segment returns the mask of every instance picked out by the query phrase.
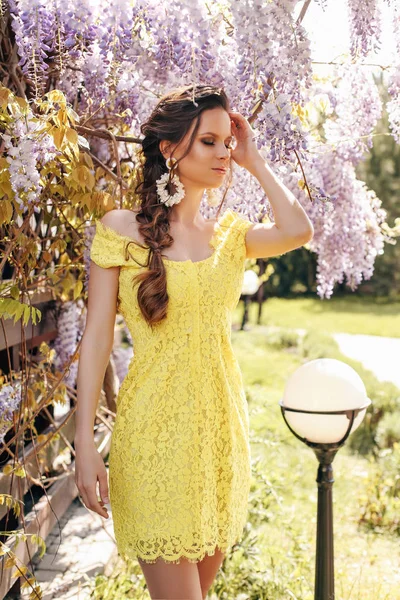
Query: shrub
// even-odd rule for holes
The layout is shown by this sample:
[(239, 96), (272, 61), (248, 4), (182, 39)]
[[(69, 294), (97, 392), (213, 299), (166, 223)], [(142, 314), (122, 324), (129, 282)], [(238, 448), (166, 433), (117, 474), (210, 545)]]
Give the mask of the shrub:
[(360, 511), (359, 524), (377, 533), (389, 532), (393, 534), (400, 535), (400, 475), (399, 471), (400, 463), (400, 444), (396, 441), (391, 448), (386, 448), (380, 451), (377, 458), (370, 459), (374, 466), (366, 480), (364, 492), (359, 496), (360, 506)]

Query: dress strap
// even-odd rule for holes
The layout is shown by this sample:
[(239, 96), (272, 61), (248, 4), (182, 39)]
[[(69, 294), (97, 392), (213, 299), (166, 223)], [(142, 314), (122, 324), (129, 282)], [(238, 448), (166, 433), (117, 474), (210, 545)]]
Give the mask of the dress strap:
[(99, 219), (95, 221), (96, 227), (96, 231), (92, 241), (90, 253), (90, 258), (100, 266), (104, 268), (115, 266), (123, 266), (134, 261), (139, 266), (145, 266), (146, 261), (148, 254), (148, 248), (147, 248), (129, 236), (125, 236), (119, 233), (114, 229), (106, 225)]
[(228, 208), (216, 223), (214, 234), (210, 243), (216, 250), (225, 248), (231, 253), (237, 255), (237, 258), (244, 260), (246, 257), (245, 237), (247, 230), (255, 224), (244, 217), (237, 212), (230, 208)]

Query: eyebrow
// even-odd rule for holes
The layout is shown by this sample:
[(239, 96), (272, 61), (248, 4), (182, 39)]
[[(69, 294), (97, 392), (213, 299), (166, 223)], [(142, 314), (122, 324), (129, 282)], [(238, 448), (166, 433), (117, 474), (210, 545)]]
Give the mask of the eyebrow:
[[(210, 134), (216, 137), (218, 137), (218, 135), (212, 132), (205, 132), (201, 134), (198, 135), (205, 135)], [(226, 136), (228, 137), (224, 139), (226, 139), (235, 137), (232, 135), (228, 136)]]

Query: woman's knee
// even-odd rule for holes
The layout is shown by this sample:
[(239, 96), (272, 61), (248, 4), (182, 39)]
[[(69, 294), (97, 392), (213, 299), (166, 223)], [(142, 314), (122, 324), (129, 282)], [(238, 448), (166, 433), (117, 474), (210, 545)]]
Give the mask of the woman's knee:
[(181, 558), (179, 564), (173, 563), (169, 563), (160, 558), (154, 563), (147, 563), (138, 557), (138, 561), (143, 572), (150, 595), (152, 600), (202, 600), (203, 598), (198, 568), (197, 563), (192, 563), (184, 558)]

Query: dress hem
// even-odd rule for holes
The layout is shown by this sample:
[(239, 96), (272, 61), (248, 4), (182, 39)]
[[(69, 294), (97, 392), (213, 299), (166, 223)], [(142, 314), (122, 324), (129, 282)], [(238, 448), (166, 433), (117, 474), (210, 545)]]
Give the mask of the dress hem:
[(157, 556), (149, 557), (136, 549), (131, 557), (129, 553), (122, 551), (118, 552), (122, 558), (124, 560), (128, 562), (135, 560), (141, 559), (141, 561), (147, 564), (155, 564), (160, 558), (169, 564), (180, 564), (180, 559), (185, 558), (188, 562), (196, 564), (201, 561), (207, 556), (214, 556), (217, 550), (225, 554), (232, 550), (234, 546), (238, 544), (242, 537), (243, 534), (236, 538), (235, 542), (227, 544), (221, 544), (217, 541), (213, 548), (202, 552), (193, 559), (193, 553), (191, 554), (188, 550), (184, 549), (174, 558), (170, 558), (161, 551)]

